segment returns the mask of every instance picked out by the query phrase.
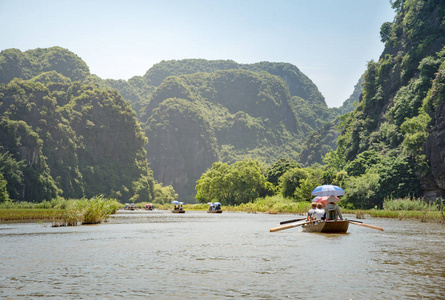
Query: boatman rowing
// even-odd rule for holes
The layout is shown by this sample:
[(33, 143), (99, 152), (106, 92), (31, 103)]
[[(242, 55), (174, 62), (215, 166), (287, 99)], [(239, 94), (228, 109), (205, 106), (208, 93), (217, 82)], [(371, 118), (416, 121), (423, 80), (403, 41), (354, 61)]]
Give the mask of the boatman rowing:
[(327, 203), (328, 202), (324, 209), (326, 213), (326, 219), (329, 220), (335, 220), (339, 217), (342, 221), (343, 219), (339, 206), (334, 202), (337, 202), (338, 200), (339, 199), (332, 195), (327, 199)]

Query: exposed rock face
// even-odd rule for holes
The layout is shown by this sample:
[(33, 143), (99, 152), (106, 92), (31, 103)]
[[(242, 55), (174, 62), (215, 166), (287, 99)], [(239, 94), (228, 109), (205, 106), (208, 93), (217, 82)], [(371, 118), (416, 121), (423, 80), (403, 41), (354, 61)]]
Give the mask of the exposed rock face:
[(149, 138), (149, 146), (147, 149), (150, 166), (153, 170), (155, 177), (166, 185), (172, 185), (177, 193), (180, 195), (180, 200), (189, 202), (194, 200), (196, 182), (205, 171), (211, 166), (213, 162), (218, 161), (218, 152), (213, 128), (209, 123), (204, 115), (189, 101), (182, 99), (166, 99), (154, 112), (148, 125), (146, 133)]
[(427, 179), (422, 181), (422, 189), (425, 190), (425, 197), (435, 197), (445, 195), (445, 103), (442, 103), (437, 109), (435, 113), (435, 123), (424, 145), (424, 150), (431, 167), (431, 176), (428, 176), (430, 180)]

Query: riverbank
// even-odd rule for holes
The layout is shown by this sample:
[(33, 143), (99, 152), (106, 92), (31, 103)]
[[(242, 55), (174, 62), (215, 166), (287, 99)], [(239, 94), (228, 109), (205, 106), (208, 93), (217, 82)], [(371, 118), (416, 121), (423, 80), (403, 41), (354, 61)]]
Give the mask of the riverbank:
[[(118, 209), (124, 207), (115, 200), (107, 200), (99, 198), (93, 198), (93, 199), (53, 201), (45, 203), (32, 204), (28, 203), (22, 203), (12, 204), (8, 206), (0, 206), (0, 222), (19, 222), (52, 221), (55, 226), (76, 225), (78, 221), (84, 224), (92, 224), (99, 223), (107, 219), (109, 215), (116, 213)], [(433, 222), (445, 224), (445, 218), (443, 209), (439, 210), (433, 205), (417, 200), (398, 199), (385, 202), (384, 209), (374, 209), (366, 210), (348, 209), (342, 208), (342, 214), (353, 214), (358, 219), (363, 219), (368, 217), (381, 218), (412, 219), (416, 219), (422, 222)], [(279, 196), (275, 196), (258, 199), (253, 202), (246, 203), (235, 206), (222, 206), (223, 211), (254, 213), (275, 214), (294, 214), (305, 216), (311, 205), (309, 202), (295, 202), (289, 199), (285, 199)], [(208, 204), (185, 204), (183, 208), (187, 211), (208, 211)], [(165, 210), (171, 210), (174, 204), (161, 204), (156, 206), (156, 209)], [(140, 203), (136, 205), (141, 209), (144, 204)]]

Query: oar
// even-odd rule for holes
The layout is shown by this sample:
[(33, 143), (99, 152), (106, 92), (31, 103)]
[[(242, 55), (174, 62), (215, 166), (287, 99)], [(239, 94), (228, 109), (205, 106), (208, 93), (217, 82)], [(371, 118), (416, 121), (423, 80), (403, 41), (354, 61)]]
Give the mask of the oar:
[(291, 223), (299, 221), (306, 220), (306, 218), (299, 218), (301, 219), (296, 219), (284, 221), (280, 222), (281, 226), (283, 224)]
[(365, 227), (377, 230), (384, 231), (382, 227), (380, 227), (372, 225), (361, 223), (359, 223), (356, 221), (349, 220), (350, 224), (352, 224)]
[(301, 226), (305, 224), (311, 223), (311, 221), (307, 222), (294, 224), (289, 224), (276, 227), (272, 228), (270, 228), (270, 232), (274, 232), (291, 228)]
[(348, 222), (349, 221), (360, 223), (364, 223), (361, 221), (353, 220), (349, 220), (348, 218)]

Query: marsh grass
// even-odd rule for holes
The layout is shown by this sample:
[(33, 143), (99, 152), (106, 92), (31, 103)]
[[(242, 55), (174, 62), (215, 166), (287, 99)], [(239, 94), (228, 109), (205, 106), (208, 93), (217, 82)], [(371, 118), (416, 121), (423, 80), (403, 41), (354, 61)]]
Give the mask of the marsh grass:
[(355, 213), (355, 215), (357, 219), (364, 219), (365, 217), (365, 213), (361, 210), (356, 210)]
[(389, 199), (385, 200), (383, 204), (383, 208), (384, 210), (395, 211), (437, 211), (437, 208), (433, 203), (424, 201), (423, 199), (413, 199), (405, 198), (403, 199)]
[(0, 211), (0, 221), (28, 221), (41, 220), (48, 221), (52, 220), (56, 217), (60, 218), (64, 214), (64, 210), (54, 209), (48, 209), (18, 208), (19, 209), (14, 208), (3, 209), (3, 207)]
[(80, 224), (97, 224), (107, 220), (110, 215), (115, 213), (122, 206), (116, 199), (106, 199), (100, 196), (89, 199), (82, 199), (78, 200), (74, 199), (66, 200), (62, 198), (55, 199), (50, 202), (38, 203), (5, 203), (0, 206), (0, 221), (33, 221), (37, 220), (44, 221), (52, 221), (54, 227), (63, 226), (74, 226)]
[(225, 207), (228, 211), (244, 211), (252, 213), (258, 213), (256, 212), (275, 214), (284, 213), (288, 213), (305, 214), (309, 210), (311, 206), (310, 202), (303, 201), (299, 202), (296, 202), (290, 199), (279, 196), (269, 196), (265, 198), (261, 198), (257, 199), (253, 202), (242, 204), (238, 206), (229, 206), (223, 207), (223, 211)]

